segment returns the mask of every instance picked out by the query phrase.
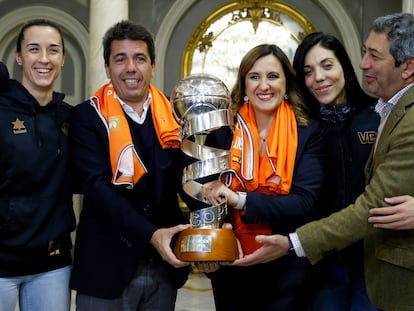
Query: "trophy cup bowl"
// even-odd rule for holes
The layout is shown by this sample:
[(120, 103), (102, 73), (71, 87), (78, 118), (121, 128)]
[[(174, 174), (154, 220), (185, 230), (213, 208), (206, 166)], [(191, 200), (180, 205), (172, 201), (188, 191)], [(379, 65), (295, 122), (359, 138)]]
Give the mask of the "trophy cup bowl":
[(230, 229), (221, 228), (227, 211), (226, 203), (223, 204), (196, 210), (190, 213), (190, 222), (193, 227), (183, 230), (178, 236), (174, 250), (177, 258), (184, 261), (232, 261), (238, 258), (238, 248), (236, 238), (234, 232)]
[(183, 188), (185, 193), (200, 203), (197, 207), (188, 206), (190, 210), (190, 222), (193, 227), (183, 230), (178, 236), (174, 248), (174, 252), (177, 258), (183, 261), (195, 262), (200, 261), (235, 261), (238, 257), (238, 249), (237, 242), (234, 232), (230, 229), (222, 228), (227, 212), (227, 202), (212, 207), (210, 202), (206, 201), (201, 193), (201, 185), (198, 181), (205, 177), (221, 174), (230, 168), (230, 151), (209, 147), (204, 144), (205, 135), (223, 126), (233, 126), (233, 116), (231, 110), (231, 99), (229, 91), (223, 82), (215, 76), (207, 74), (194, 74), (183, 79), (176, 84), (170, 97), (173, 113), (177, 121), (181, 126), (180, 133), (181, 147), (182, 151), (191, 157), (198, 160), (186, 167), (183, 173)]
[(231, 229), (203, 228), (189, 228), (184, 230), (179, 234), (174, 250), (176, 257), (180, 260), (193, 262), (212, 261), (216, 262), (223, 261), (235, 261), (238, 257), (238, 251), (236, 239), (234, 233)]

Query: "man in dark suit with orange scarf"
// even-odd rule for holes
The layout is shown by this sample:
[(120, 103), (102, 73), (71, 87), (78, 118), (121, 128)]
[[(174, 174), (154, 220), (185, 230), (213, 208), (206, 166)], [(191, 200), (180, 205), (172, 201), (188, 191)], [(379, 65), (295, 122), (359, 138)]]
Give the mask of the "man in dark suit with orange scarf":
[(106, 32), (103, 42), (106, 75), (111, 80), (104, 85), (88, 100), (74, 108), (70, 133), (75, 172), (78, 176), (84, 199), (76, 238), (73, 269), (70, 286), (77, 291), (77, 310), (174, 310), (177, 291), (187, 280), (188, 264), (177, 259), (171, 249), (173, 235), (188, 227), (181, 224), (186, 222), (178, 203), (178, 193), (181, 188), (181, 177), (183, 165), (183, 155), (179, 147), (179, 127), (172, 115), (169, 101), (151, 82), (155, 69), (155, 55), (153, 38), (146, 29), (129, 21), (123, 21), (116, 24)]

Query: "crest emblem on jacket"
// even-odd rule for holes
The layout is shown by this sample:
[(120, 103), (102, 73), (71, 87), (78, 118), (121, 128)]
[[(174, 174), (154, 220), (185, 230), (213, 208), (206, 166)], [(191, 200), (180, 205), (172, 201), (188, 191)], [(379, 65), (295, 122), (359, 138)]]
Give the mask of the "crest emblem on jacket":
[(27, 130), (24, 124), (25, 121), (23, 121), (18, 118), (16, 118), (16, 121), (12, 122), (13, 126), (13, 133), (16, 134), (22, 134), (27, 133)]

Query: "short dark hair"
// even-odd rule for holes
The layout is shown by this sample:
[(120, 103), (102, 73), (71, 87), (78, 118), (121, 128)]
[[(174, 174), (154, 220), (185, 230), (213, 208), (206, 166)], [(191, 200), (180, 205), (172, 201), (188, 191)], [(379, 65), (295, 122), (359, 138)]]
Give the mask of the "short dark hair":
[(372, 31), (378, 33), (385, 33), (390, 41), (391, 42), (390, 53), (394, 58), (396, 67), (398, 67), (407, 59), (414, 57), (414, 15), (410, 13), (396, 13), (393, 14), (382, 16), (375, 19), (370, 29)]
[(17, 38), (16, 45), (16, 50), (19, 54), (21, 51), (22, 46), (22, 42), (24, 39), (24, 35), (26, 30), (31, 27), (36, 26), (42, 26), (51, 27), (55, 29), (59, 34), (61, 39), (62, 47), (62, 52), (64, 56), (65, 54), (65, 48), (62, 30), (61, 29), (57, 24), (49, 20), (45, 19), (34, 19), (25, 23), (20, 30), (20, 31)]
[(115, 25), (108, 29), (103, 38), (103, 51), (104, 61), (106, 65), (109, 65), (109, 60), (111, 52), (111, 43), (115, 40), (139, 40), (144, 41), (147, 45), (149, 56), (150, 56), (151, 64), (154, 64), (155, 60), (155, 49), (154, 40), (152, 34), (144, 27), (131, 21), (127, 20), (123, 20), (115, 24)]

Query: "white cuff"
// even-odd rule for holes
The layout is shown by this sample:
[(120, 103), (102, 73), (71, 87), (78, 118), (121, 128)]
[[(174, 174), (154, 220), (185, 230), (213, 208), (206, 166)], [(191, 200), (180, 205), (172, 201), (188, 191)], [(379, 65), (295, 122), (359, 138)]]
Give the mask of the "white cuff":
[(298, 233), (294, 232), (289, 234), (289, 237), (291, 241), (296, 254), (299, 257), (306, 257), (306, 256), (303, 249), (297, 234)]
[(246, 203), (247, 193), (245, 192), (240, 192), (238, 191), (239, 200), (236, 206), (234, 206), (235, 209), (242, 210), (244, 207)]

